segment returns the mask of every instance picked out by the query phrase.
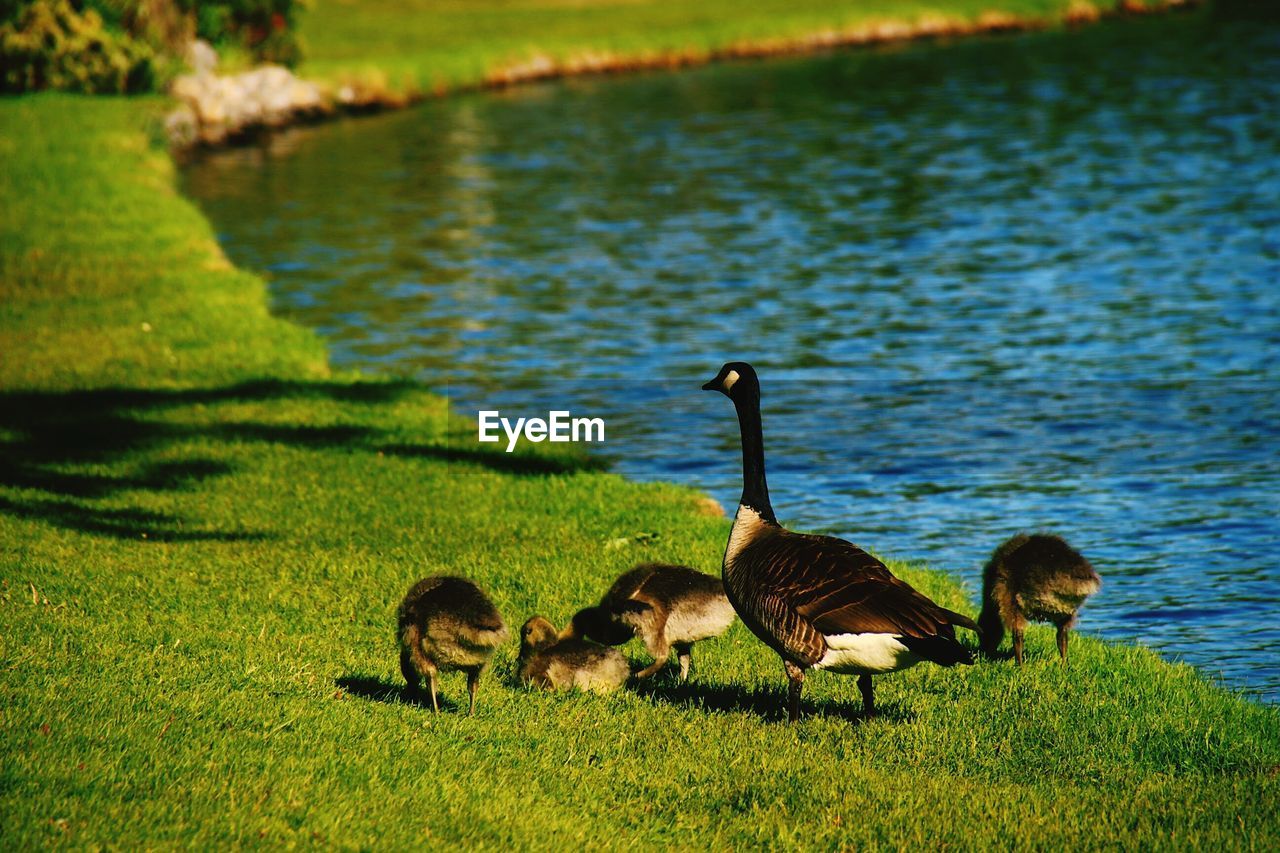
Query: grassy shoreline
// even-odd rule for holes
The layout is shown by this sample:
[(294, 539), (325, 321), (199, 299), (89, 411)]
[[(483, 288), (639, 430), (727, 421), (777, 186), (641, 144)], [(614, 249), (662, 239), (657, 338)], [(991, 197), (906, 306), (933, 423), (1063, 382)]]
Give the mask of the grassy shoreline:
[(719, 0), (697, 3), (627, 0), (569, 3), (552, 0), (402, 0), (355, 4), (346, 0), (317, 0), (299, 25), (308, 52), (300, 73), (338, 87), (351, 87), (358, 102), (397, 105), (418, 97), (572, 76), (685, 67), (719, 60), (753, 58), (931, 38), (937, 39), (1091, 23), (1109, 15), (1150, 13), (1195, 5), (1201, 0), (1003, 0), (995, 4), (982, 0), (763, 0), (748, 4)]
[[(510, 623), (539, 611), (558, 621), (599, 593), (618, 571), (644, 558), (716, 567), (728, 522), (700, 513), (697, 493), (672, 485), (636, 485), (567, 456), (484, 454), (469, 444), (470, 427), (414, 383), (331, 373), (317, 336), (269, 315), (264, 281), (226, 263), (200, 213), (174, 190), (172, 165), (150, 133), (164, 101), (43, 96), (0, 101), (0, 540), (0, 835), (10, 847), (336, 844), (341, 847), (639, 845), (813, 847), (934, 845), (1044, 847), (1169, 846), (1280, 847), (1280, 709), (1258, 705), (1146, 650), (1078, 638), (1070, 670), (1057, 666), (1050, 629), (1031, 631), (1025, 669), (1000, 661), (950, 671), (924, 666), (879, 680), (883, 718), (863, 724), (852, 680), (818, 675), (806, 686), (806, 719), (794, 728), (780, 722), (782, 681), (775, 657), (740, 626), (696, 652), (691, 685), (658, 683), (610, 697), (539, 695), (510, 685), (516, 648), (504, 648), (483, 684), (476, 716), (432, 715), (403, 698), (391, 634), (395, 604), (416, 576), (447, 569), (486, 585)], [(893, 568), (946, 606), (973, 611), (967, 592), (945, 574), (894, 561)], [(454, 676), (442, 685), (450, 709), (466, 694)]]

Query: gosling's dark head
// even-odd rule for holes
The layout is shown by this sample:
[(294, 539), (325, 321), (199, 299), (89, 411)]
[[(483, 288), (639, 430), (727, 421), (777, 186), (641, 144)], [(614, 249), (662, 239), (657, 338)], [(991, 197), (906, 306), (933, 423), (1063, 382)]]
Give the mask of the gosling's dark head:
[(524, 623), (521, 630), (520, 655), (525, 656), (538, 651), (554, 643), (557, 638), (557, 631), (553, 624), (545, 618), (540, 616), (533, 616)]
[(723, 365), (716, 377), (702, 386), (703, 390), (721, 392), (731, 399), (736, 400), (748, 393), (753, 393), (758, 396), (759, 390), (758, 379), (754, 370), (751, 365), (745, 362), (730, 362)]
[(568, 626), (559, 633), (559, 639), (576, 639), (585, 638), (595, 640), (597, 635), (601, 633), (601, 626), (607, 617), (602, 608), (597, 606), (580, 609), (572, 618)]
[[(614, 646), (624, 644), (636, 634), (634, 628), (618, 619), (603, 606), (593, 606), (580, 610), (574, 614), (570, 623), (559, 635), (559, 639), (579, 639), (583, 638), (606, 645)], [(628, 602), (622, 606), (624, 614), (633, 602)], [(648, 610), (648, 604), (634, 603)]]

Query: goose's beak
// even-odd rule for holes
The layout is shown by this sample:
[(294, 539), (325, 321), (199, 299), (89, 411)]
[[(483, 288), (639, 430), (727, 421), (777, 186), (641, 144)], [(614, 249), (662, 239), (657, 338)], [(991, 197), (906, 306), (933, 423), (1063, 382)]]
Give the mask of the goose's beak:
[(701, 386), (701, 389), (705, 391), (720, 391), (722, 387), (718, 377), (709, 381)]

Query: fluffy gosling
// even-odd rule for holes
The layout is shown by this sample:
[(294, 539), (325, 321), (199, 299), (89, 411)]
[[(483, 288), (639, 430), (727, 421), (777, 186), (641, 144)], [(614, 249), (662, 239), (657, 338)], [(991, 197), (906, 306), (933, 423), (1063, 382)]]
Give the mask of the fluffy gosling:
[(508, 630), (501, 616), (486, 595), (470, 581), (458, 577), (433, 576), (422, 579), (413, 585), (399, 607), (397, 636), (400, 646), (400, 665), (402, 673), (411, 690), (418, 690), (422, 677), (428, 681), (433, 709), (438, 713), (437, 678), (438, 673), (458, 670), (466, 672), (469, 701), (468, 715), (473, 713), (480, 674), (491, 658), (496, 648), (508, 638)]
[(654, 662), (636, 674), (636, 678), (648, 678), (667, 666), (673, 648), (678, 658), (680, 681), (687, 680), (691, 661), (691, 649), (694, 642), (724, 634), (737, 616), (724, 591), (723, 581), (683, 566), (645, 563), (623, 573), (605, 594), (598, 605), (579, 610), (561, 635), (562, 639), (584, 637), (608, 645), (621, 645), (636, 636), (641, 637)]
[(625, 659), (617, 650), (578, 638), (558, 639), (556, 629), (547, 619), (535, 615), (525, 622), (521, 631), (521, 644), (518, 662), (518, 674), (521, 682), (549, 690), (575, 688), (598, 692), (612, 691), (625, 683), (631, 674)]
[(979, 619), (982, 652), (990, 656), (998, 647), (1006, 628), (1012, 633), (1014, 656), (1020, 666), (1023, 662), (1023, 635), (1028, 622), (1048, 622), (1057, 625), (1057, 645), (1063, 664), (1067, 661), (1068, 635), (1086, 598), (1101, 589), (1101, 578), (1084, 557), (1056, 535), (1019, 533), (998, 547), (985, 567), (982, 609)]

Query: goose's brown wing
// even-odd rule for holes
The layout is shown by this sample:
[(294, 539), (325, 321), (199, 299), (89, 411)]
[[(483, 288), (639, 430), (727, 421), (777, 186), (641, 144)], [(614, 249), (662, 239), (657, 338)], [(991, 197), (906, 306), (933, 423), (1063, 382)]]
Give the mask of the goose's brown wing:
[(751, 583), (760, 605), (757, 620), (802, 662), (815, 663), (826, 649), (821, 635), (888, 633), (910, 640), (919, 640), (932, 647), (936, 640), (948, 647), (941, 656), (960, 658), (961, 647), (956, 644), (947, 612), (895, 576), (878, 559), (845, 540), (780, 532), (757, 540), (742, 556), (754, 559)]

